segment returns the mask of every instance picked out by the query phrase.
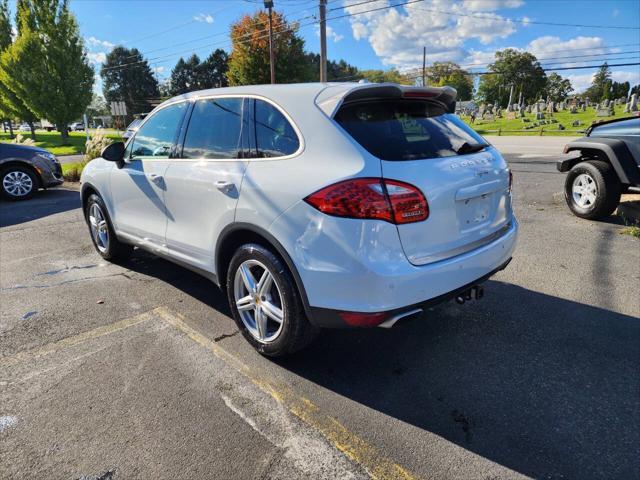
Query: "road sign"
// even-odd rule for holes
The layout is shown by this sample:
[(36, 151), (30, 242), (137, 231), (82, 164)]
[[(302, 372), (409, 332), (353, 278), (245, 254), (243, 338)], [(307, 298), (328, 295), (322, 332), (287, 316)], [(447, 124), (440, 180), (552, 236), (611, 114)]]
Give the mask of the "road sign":
[(118, 102), (112, 102), (110, 103), (112, 115), (117, 116), (125, 116), (127, 115), (127, 111), (125, 102), (121, 101), (116, 101)]

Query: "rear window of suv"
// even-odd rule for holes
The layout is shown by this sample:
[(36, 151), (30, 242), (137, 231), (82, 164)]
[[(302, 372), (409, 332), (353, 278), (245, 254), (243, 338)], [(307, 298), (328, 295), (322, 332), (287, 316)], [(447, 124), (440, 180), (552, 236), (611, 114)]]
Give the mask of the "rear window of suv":
[(442, 106), (425, 101), (392, 99), (352, 103), (343, 105), (335, 116), (335, 120), (361, 145), (373, 155), (383, 160), (410, 160), (436, 158), (457, 155), (464, 144), (471, 145), (487, 143), (455, 115), (446, 112)]

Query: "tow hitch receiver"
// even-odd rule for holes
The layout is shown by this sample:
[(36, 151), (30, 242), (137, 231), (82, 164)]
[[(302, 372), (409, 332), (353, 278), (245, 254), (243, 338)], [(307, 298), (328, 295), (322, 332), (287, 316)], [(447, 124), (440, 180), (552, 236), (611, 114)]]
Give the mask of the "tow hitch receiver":
[(456, 302), (461, 305), (467, 301), (474, 300), (480, 300), (484, 295), (484, 289), (482, 285), (476, 285), (471, 288), (455, 298)]

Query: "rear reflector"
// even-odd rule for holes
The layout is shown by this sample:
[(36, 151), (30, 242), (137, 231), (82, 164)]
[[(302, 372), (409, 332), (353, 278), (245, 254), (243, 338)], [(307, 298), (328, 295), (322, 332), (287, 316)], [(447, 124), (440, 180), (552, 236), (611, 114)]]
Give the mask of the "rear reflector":
[(389, 312), (366, 313), (358, 312), (351, 312), (345, 311), (337, 313), (348, 325), (356, 327), (374, 327), (384, 322), (389, 316)]
[(318, 210), (329, 215), (348, 218), (381, 220), (396, 224), (419, 222), (428, 218), (429, 213), (427, 200), (421, 191), (414, 186), (400, 181), (377, 178), (357, 178), (336, 183), (320, 190), (307, 197), (305, 201)]

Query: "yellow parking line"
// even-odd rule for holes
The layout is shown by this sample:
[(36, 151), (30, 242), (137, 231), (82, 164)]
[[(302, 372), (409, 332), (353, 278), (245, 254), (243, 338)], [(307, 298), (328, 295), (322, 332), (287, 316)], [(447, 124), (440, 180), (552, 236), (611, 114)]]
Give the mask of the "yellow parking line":
[(164, 307), (158, 307), (154, 312), (194, 341), (204, 347), (223, 360), (233, 368), (243, 374), (262, 390), (270, 395), (284, 406), (293, 414), (305, 423), (321, 433), (331, 444), (349, 458), (364, 468), (372, 478), (383, 480), (411, 480), (419, 478), (401, 466), (386, 458), (373, 446), (357, 435), (349, 430), (336, 419), (323, 413), (318, 406), (298, 394), (288, 385), (265, 378), (255, 369), (251, 368), (240, 360), (188, 325), (180, 314), (175, 313)]
[(22, 351), (8, 357), (0, 358), (0, 368), (4, 368), (29, 360), (48, 355), (57, 351), (83, 343), (89, 340), (105, 336), (130, 327), (149, 320), (158, 315), (157, 308), (136, 316), (124, 319), (111, 324), (101, 326), (94, 329), (47, 344), (33, 349)]

